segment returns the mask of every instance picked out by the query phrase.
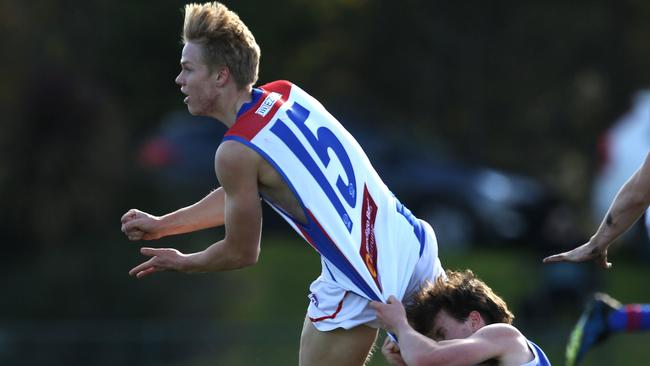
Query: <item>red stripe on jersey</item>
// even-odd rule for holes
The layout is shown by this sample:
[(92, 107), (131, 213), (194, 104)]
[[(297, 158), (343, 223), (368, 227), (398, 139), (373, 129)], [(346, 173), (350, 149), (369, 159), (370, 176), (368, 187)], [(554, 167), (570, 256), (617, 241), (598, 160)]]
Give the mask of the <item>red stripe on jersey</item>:
[(625, 311), (627, 314), (627, 330), (636, 330), (640, 329), (641, 325), (641, 308), (640, 304), (630, 304), (625, 306)]
[(317, 322), (328, 319), (332, 319), (336, 317), (341, 310), (343, 305), (343, 302), (349, 291), (346, 291), (343, 297), (339, 303), (337, 307), (337, 308), (333, 314), (317, 318), (308, 318), (313, 322)]
[[(231, 128), (226, 132), (225, 136), (237, 136), (249, 141), (263, 128), (268, 124), (279, 108), (288, 98), (291, 90), (291, 83), (287, 81), (274, 81), (259, 88), (265, 93), (259, 99), (257, 103), (239, 117)], [(264, 103), (268, 101), (267, 100), (272, 92), (280, 95), (279, 99), (275, 101), (270, 109), (260, 113)]]

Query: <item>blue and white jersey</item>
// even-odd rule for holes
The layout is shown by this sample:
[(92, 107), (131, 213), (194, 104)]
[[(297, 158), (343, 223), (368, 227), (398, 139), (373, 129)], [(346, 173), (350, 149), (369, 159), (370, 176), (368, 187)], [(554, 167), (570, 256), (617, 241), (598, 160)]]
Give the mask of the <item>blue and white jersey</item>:
[[(297, 86), (285, 81), (276, 81), (254, 90), (254, 98), (248, 109), (241, 111), (235, 123), (225, 135), (224, 140), (238, 141), (257, 151), (279, 172), (298, 200), (308, 220), (306, 224), (300, 223), (275, 204), (265, 199), (323, 258), (323, 263), (333, 280), (343, 288), (371, 300), (384, 301), (391, 294), (403, 299), (411, 275), (424, 247), (425, 231), (420, 221), (396, 199), (377, 174), (363, 150), (349, 133), (319, 102)], [(437, 261), (436, 275), (443, 274), (442, 269)], [(437, 247), (433, 257), (437, 259)]]
[(529, 347), (534, 354), (535, 358), (531, 361), (521, 366), (551, 366), (551, 364), (547, 357), (541, 348), (531, 341), (527, 340)]

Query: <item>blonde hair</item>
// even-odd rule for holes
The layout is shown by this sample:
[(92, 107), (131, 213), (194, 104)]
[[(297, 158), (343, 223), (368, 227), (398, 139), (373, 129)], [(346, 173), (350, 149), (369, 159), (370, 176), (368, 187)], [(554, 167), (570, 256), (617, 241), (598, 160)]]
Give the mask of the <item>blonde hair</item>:
[(239, 89), (257, 82), (260, 54), (260, 49), (250, 31), (235, 12), (231, 11), (224, 5), (218, 2), (210, 2), (202, 4), (192, 3), (186, 5), (182, 38), (184, 44), (191, 42), (201, 45), (203, 50), (203, 60), (213, 72), (217, 67), (227, 66)]
[(439, 277), (434, 283), (428, 283), (414, 296), (413, 301), (407, 308), (407, 315), (415, 330), (422, 334), (427, 335), (432, 331), (434, 319), (441, 310), (445, 310), (451, 316), (460, 321), (465, 321), (471, 311), (479, 311), (486, 324), (499, 323), (511, 324), (514, 317), (504, 300), (494, 293), (490, 287), (474, 275), (471, 270), (459, 271), (446, 270), (447, 279)]

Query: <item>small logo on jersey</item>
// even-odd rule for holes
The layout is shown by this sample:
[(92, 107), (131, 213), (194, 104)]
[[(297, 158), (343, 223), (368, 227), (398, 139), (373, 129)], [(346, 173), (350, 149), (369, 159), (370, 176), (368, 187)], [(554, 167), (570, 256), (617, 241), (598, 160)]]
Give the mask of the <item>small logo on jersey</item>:
[(311, 302), (317, 307), (319, 306), (319, 302), (318, 298), (315, 293), (310, 293), (308, 296)]
[(377, 206), (368, 191), (366, 186), (364, 186), (364, 190), (361, 223), (361, 231), (362, 229), (360, 254), (368, 270), (380, 291), (382, 291), (377, 268), (377, 249), (375, 237), (374, 228), (377, 212)]
[(265, 117), (272, 108), (275, 103), (281, 98), (280, 94), (275, 92), (271, 92), (264, 100), (260, 106), (255, 112), (255, 114), (257, 114), (263, 117)]

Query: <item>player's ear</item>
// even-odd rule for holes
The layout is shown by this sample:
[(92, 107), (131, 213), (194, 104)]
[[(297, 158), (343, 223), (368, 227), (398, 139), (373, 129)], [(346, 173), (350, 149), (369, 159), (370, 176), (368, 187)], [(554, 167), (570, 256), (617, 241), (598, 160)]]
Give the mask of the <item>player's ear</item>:
[(475, 331), (479, 329), (484, 326), (485, 326), (485, 323), (479, 311), (472, 311), (469, 313), (468, 320), (469, 318), (471, 328)]
[(213, 72), (213, 80), (216, 86), (219, 87), (223, 87), (227, 82), (230, 77), (230, 72), (227, 66), (222, 66)]

